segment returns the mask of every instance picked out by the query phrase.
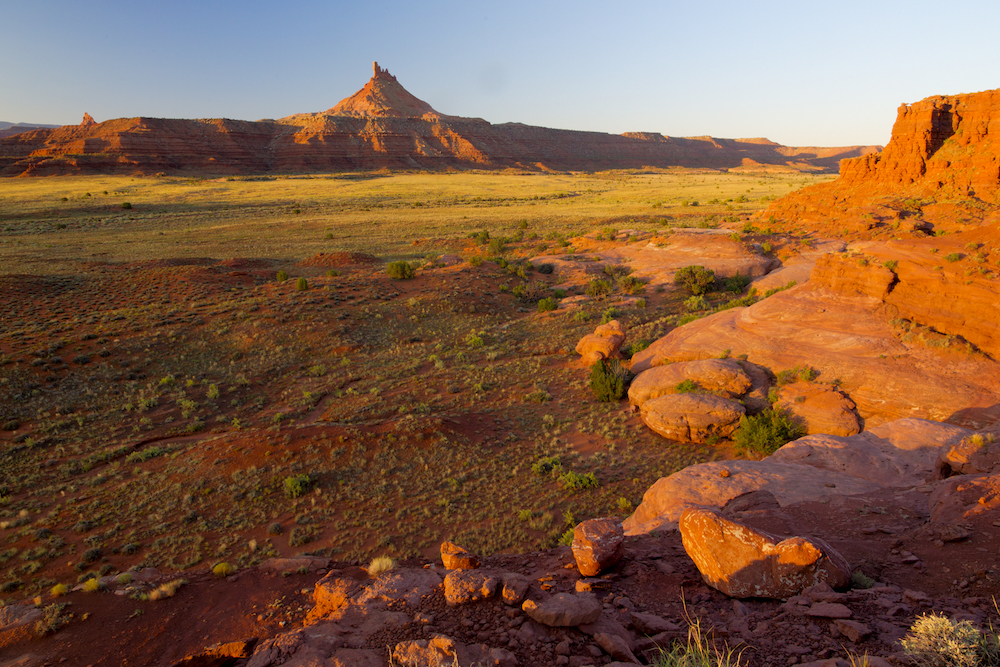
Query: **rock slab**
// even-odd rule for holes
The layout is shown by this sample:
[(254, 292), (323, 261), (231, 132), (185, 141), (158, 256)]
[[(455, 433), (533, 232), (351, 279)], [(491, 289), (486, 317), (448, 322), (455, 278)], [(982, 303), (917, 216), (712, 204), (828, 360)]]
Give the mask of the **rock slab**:
[(732, 597), (760, 597), (782, 599), (797, 595), (805, 588), (820, 583), (836, 587), (847, 586), (850, 580), (850, 567), (840, 554), (823, 541), (816, 538), (795, 537), (783, 539), (727, 519), (717, 510), (693, 508), (684, 512), (679, 523), (683, 545), (707, 584)]

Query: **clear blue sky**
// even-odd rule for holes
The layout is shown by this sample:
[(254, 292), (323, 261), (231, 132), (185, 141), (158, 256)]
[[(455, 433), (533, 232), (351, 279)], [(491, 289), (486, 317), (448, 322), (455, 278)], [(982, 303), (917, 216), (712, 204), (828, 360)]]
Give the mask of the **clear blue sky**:
[(261, 119), (327, 109), (365, 85), (375, 59), (410, 91), (442, 113), (560, 128), (611, 132), (656, 131), (675, 136), (766, 137), (787, 145), (885, 144), (899, 104), (930, 96), (1000, 88), (1000, 4), (995, 0), (792, 0), (529, 1), (509, 0), (505, 3), (378, 0), (351, 2), (302, 0), (295, 3), (213, 1), (0, 0), (0, 121), (77, 124), (86, 110), (99, 121), (128, 116)]

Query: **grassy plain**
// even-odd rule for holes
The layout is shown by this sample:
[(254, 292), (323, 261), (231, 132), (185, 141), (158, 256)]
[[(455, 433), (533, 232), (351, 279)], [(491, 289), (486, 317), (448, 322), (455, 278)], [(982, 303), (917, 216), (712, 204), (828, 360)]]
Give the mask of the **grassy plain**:
[[(629, 343), (652, 340), (676, 326), (686, 294), (638, 287), (641, 303), (614, 293), (569, 311), (538, 312), (534, 303), (561, 281), (524, 263), (527, 257), (640, 241), (673, 226), (741, 226), (747, 215), (790, 190), (828, 177), (788, 173), (745, 174), (672, 170), (567, 175), (479, 174), (336, 175), (252, 180), (88, 177), (0, 181), (0, 596), (30, 596), (46, 588), (144, 565), (177, 570), (226, 562), (239, 568), (278, 554), (313, 553), (362, 562), (374, 555), (432, 556), (443, 538), (484, 553), (551, 547), (576, 520), (630, 512), (656, 478), (725, 452), (668, 441), (650, 432), (624, 404), (596, 402), (573, 350), (577, 340), (613, 313), (629, 327)], [(392, 280), (385, 262), (402, 259), (418, 265), (416, 279)], [(442, 265), (441, 254), (496, 260)], [(536, 473), (545, 456), (560, 459), (555, 473)], [(732, 295), (710, 293), (708, 303), (722, 303)], [(574, 488), (591, 472), (595, 488)]]

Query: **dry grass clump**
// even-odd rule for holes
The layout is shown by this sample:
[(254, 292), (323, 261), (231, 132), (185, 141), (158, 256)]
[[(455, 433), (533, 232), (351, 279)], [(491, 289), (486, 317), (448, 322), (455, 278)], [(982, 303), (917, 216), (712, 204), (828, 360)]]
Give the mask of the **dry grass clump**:
[(168, 598), (174, 596), (181, 587), (187, 583), (187, 579), (177, 579), (160, 585), (154, 590), (148, 594), (148, 600), (153, 601)]
[(367, 571), (370, 577), (376, 577), (380, 574), (391, 570), (395, 567), (396, 563), (391, 557), (385, 556), (380, 556), (372, 559), (367, 568)]

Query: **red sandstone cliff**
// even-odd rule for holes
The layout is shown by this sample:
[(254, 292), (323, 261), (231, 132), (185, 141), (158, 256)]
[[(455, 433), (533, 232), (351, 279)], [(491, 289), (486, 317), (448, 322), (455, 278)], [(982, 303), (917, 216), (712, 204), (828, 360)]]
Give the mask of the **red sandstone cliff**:
[(30, 132), (0, 140), (0, 175), (9, 176), (73, 173), (243, 173), (390, 169), (508, 168), (571, 170), (675, 166), (728, 168), (750, 165), (770, 165), (824, 171), (833, 169), (840, 159), (868, 154), (879, 147), (792, 148), (757, 139), (674, 138), (652, 133), (611, 134), (552, 129), (513, 123), (493, 125), (483, 120), (443, 115), (413, 95), (376, 63), (372, 79), (359, 91), (325, 112), (294, 115), (274, 121), (197, 120), (133, 118)]
[[(970, 224), (977, 225), (998, 208), (997, 198), (1000, 190), (1000, 89), (972, 94), (930, 97), (915, 103), (900, 106), (889, 144), (882, 152), (841, 161), (839, 180), (801, 190), (774, 203), (762, 216), (823, 223), (835, 217), (841, 227), (850, 231), (875, 229), (883, 221), (896, 228), (898, 219), (921, 218), (929, 228), (956, 231)], [(902, 226), (912, 227), (912, 220)]]

